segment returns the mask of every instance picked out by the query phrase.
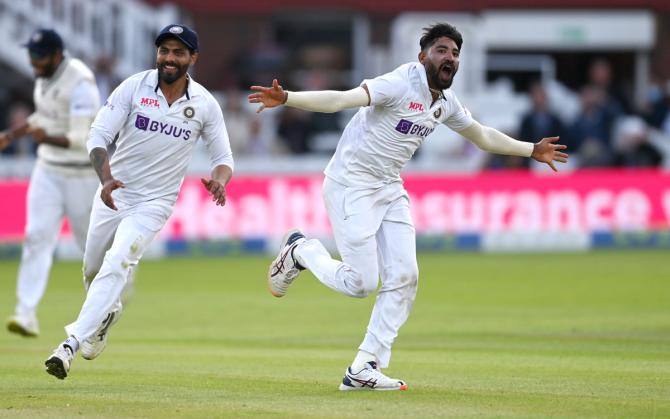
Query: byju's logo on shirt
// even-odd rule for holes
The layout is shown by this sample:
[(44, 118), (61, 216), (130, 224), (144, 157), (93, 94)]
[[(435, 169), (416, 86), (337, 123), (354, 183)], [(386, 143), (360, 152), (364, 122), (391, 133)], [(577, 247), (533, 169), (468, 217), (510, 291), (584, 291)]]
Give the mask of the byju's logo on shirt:
[(178, 128), (170, 124), (157, 121), (153, 121), (149, 118), (138, 114), (134, 126), (140, 130), (146, 131), (159, 132), (165, 135), (177, 138), (181, 138), (185, 141), (189, 139), (191, 134), (191, 130), (187, 130), (180, 128)]
[(424, 137), (424, 138), (433, 132), (434, 128), (426, 127), (412, 122), (404, 119), (401, 119), (395, 128), (395, 130), (403, 134)]

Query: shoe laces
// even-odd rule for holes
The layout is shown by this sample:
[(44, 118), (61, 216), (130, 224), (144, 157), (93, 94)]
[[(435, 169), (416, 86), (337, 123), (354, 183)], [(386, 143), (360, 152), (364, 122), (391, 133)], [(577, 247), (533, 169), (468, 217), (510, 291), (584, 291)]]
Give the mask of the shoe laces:
[(373, 378), (377, 379), (378, 382), (385, 381), (397, 381), (392, 379), (384, 374), (381, 370), (377, 368), (376, 363), (368, 362), (369, 367), (365, 367), (358, 372), (357, 374), (364, 372), (368, 374)]

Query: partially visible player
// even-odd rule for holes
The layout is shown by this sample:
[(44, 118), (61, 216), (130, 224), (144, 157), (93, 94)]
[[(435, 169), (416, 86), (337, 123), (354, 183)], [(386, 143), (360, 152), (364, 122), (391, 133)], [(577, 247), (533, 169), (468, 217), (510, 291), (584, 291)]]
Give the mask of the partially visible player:
[(409, 200), (399, 173), (419, 146), (438, 124), (445, 124), (484, 150), (496, 153), (529, 157), (548, 164), (556, 171), (553, 161), (566, 162), (568, 156), (561, 151), (566, 146), (556, 144), (557, 137), (545, 138), (534, 144), (515, 140), (492, 128), (481, 125), (475, 121), (449, 88), (458, 69), (462, 35), (450, 24), (437, 24), (426, 29), (420, 41), (419, 61), (402, 65), (390, 73), (362, 82), (361, 87), (346, 91), (287, 92), (274, 79), (272, 87), (252, 86), (248, 101), (261, 104), (259, 111), (283, 104), (310, 111), (335, 112), (348, 108), (361, 107), (344, 130), (336, 151), (325, 171), (323, 190), (325, 204), (342, 261), (334, 260), (318, 240), (309, 240), (298, 230), (289, 231), (283, 240), (279, 255), (271, 264), (268, 275), (269, 286), (273, 296), (282, 297), (301, 270), (307, 268), (325, 285), (338, 292), (351, 297), (366, 297), (377, 289), (380, 274), (381, 283), (366, 335), (352, 364), (346, 370), (339, 390), (406, 390), (407, 384), (402, 380), (390, 378), (380, 371), (390, 363), (391, 348), (400, 328), (407, 320), (415, 298), (418, 282), (414, 226), (410, 215)]
[[(212, 166), (211, 179), (201, 179), (216, 205), (224, 205), (226, 201), (225, 187), (232, 177), (233, 158), (221, 109), (211, 94), (188, 75), (188, 69), (198, 58), (198, 36), (187, 26), (175, 24), (164, 27), (155, 40), (157, 50), (156, 69), (144, 71), (128, 78), (113, 92), (95, 118), (87, 145), (91, 161), (100, 179), (101, 186), (94, 202), (84, 259), (84, 279), (88, 285), (87, 296), (77, 320), (65, 327), (68, 338), (58, 346), (45, 363), (48, 373), (62, 379), (67, 376), (76, 353), (80, 350), (84, 359), (95, 359), (105, 348), (110, 327), (118, 321), (123, 307), (120, 297), (129, 273), (138, 263), (146, 249), (171, 215), (196, 142), (202, 137), (209, 153)], [(110, 160), (107, 149), (114, 139), (119, 132), (115, 151)]]
[(29, 117), (25, 125), (0, 134), (0, 150), (6, 147), (14, 140), (28, 134), (38, 144), (37, 153), (38, 157), (30, 181), (27, 202), (27, 223), (17, 282), (17, 303), (14, 314), (7, 323), (8, 330), (23, 336), (38, 336), (39, 328), (36, 312), (39, 303), (44, 294), (63, 218), (67, 217), (77, 244), (83, 252), (92, 203), (98, 181), (87, 155), (86, 144), (90, 126), (100, 105), (100, 100), (93, 73), (83, 62), (65, 54), (63, 40), (56, 31), (49, 29), (40, 29), (34, 32), (26, 45), (36, 78), (34, 93), (35, 112)]

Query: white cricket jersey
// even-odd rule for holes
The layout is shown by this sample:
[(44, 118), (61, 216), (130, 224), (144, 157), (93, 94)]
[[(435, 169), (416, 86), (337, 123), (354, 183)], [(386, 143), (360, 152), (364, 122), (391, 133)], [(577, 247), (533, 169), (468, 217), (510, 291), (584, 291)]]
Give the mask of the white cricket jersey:
[(126, 187), (115, 190), (113, 196), (116, 201), (130, 205), (157, 199), (167, 200), (170, 205), (174, 204), (187, 169), (196, 141), (202, 137), (209, 153), (212, 166), (226, 165), (233, 169), (233, 159), (223, 115), (219, 104), (205, 88), (190, 78), (186, 93), (169, 107), (158, 85), (158, 72), (154, 69), (135, 74), (127, 79), (116, 88), (98, 113), (92, 126), (88, 146), (89, 152), (96, 147), (107, 148), (114, 140), (117, 133), (116, 148), (110, 160), (112, 174), (114, 178), (123, 182)]
[(451, 90), (443, 90), (443, 96), (434, 103), (428, 84), (424, 66), (417, 62), (402, 65), (393, 71), (373, 79), (363, 81), (367, 86), (371, 98), (370, 106), (360, 108), (345, 128), (334, 155), (325, 170), (327, 176), (346, 186), (357, 186), (378, 187), (389, 183), (401, 181), (400, 172), (427, 136), (441, 123), (456, 131), (462, 130), (470, 126), (473, 122), (470, 112), (462, 105)]
[(90, 125), (94, 118), (100, 106), (100, 99), (94, 76), (90, 69), (80, 60), (66, 57), (61, 63), (50, 78), (37, 78), (34, 89), (34, 102), (36, 110), (28, 119), (28, 124), (32, 127), (44, 129), (48, 136), (66, 136), (70, 142), (70, 147), (66, 148), (44, 143), (40, 144), (37, 149), (38, 161), (56, 167), (85, 167), (90, 171), (90, 163), (86, 148), (86, 142)]

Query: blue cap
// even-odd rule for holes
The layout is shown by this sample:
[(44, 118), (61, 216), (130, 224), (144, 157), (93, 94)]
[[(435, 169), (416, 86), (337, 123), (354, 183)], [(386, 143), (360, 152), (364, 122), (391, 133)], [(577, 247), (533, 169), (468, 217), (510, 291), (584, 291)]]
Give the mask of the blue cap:
[(198, 34), (185, 25), (175, 24), (170, 24), (162, 29), (156, 38), (155, 43), (156, 46), (160, 46), (161, 42), (167, 38), (173, 38), (177, 39), (186, 45), (186, 46), (194, 51), (198, 51)]
[(30, 54), (39, 57), (43, 57), (55, 53), (56, 51), (64, 49), (63, 41), (59, 34), (55, 30), (42, 28), (35, 31), (27, 42), (23, 46), (28, 48)]

